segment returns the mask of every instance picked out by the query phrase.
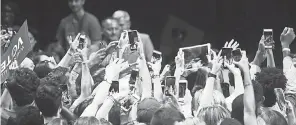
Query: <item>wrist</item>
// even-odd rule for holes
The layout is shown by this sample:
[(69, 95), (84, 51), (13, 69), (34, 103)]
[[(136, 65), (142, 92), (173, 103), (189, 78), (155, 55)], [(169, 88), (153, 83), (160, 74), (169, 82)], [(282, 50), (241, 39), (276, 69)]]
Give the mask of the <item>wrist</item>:
[(281, 46), (282, 44), (282, 48), (289, 48), (289, 44), (282, 43)]

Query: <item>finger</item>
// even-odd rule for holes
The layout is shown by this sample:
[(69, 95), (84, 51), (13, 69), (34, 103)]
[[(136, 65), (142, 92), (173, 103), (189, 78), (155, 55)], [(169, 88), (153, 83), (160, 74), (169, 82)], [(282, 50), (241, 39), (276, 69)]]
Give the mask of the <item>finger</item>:
[(78, 41), (79, 37), (80, 37), (81, 33), (78, 33), (73, 42)]
[(232, 48), (231, 47), (234, 41), (233, 39), (229, 42), (228, 47), (228, 48)]
[(216, 57), (220, 57), (222, 52), (222, 51), (221, 49)]
[(281, 34), (281, 35), (285, 35), (287, 33), (288, 27), (285, 27), (282, 33)]
[(246, 55), (246, 51), (241, 51), (242, 55), (242, 57), (248, 57)]
[(226, 44), (225, 42), (224, 47), (227, 47), (228, 45), (228, 41), (226, 41)]

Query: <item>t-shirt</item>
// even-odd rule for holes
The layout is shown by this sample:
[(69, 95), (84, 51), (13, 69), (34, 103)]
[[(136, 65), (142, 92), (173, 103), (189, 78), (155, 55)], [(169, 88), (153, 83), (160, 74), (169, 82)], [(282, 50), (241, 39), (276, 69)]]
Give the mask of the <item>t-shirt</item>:
[(68, 49), (69, 45), (67, 39), (68, 36), (72, 36), (73, 40), (79, 32), (82, 32), (89, 37), (91, 41), (97, 41), (101, 39), (101, 27), (97, 18), (93, 15), (87, 12), (85, 12), (85, 13), (81, 20), (77, 21), (73, 14), (71, 14), (63, 19), (62, 19), (60, 23), (57, 31), (56, 38), (62, 45), (65, 50)]

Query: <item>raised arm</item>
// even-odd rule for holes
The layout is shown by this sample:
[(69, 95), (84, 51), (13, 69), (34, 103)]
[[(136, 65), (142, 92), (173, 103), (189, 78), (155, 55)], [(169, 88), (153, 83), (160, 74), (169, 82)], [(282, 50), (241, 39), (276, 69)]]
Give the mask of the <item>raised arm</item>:
[(282, 33), (280, 37), (280, 39), (283, 51), (283, 58), (285, 58), (285, 57), (290, 55), (290, 48), (289, 48), (291, 43), (292, 43), (295, 38), (295, 34), (293, 30), (293, 28), (291, 28), (285, 27), (285, 28)]
[(272, 49), (268, 49), (267, 52), (267, 67), (276, 67), (274, 59), (274, 57)]
[(260, 40), (258, 45), (258, 49), (255, 56), (254, 61), (253, 59), (252, 63), (260, 67), (262, 63), (263, 63), (266, 58), (265, 54), (266, 52), (264, 42), (264, 37), (262, 34), (261, 40)]
[(233, 63), (237, 64), (242, 71), (244, 75), (244, 84), (245, 88), (244, 95), (244, 124), (247, 125), (257, 125), (256, 112), (255, 113), (256, 109), (254, 93), (253, 85), (251, 80), (249, 66), (248, 57), (247, 59), (246, 54), (243, 54), (242, 58), (239, 62), (235, 62)]
[(79, 43), (80, 32), (76, 37), (72, 43), (70, 43), (70, 47), (66, 54), (65, 55), (61, 60), (58, 65), (58, 66), (68, 68), (69, 66), (69, 64), (72, 58), (73, 54), (77, 51), (77, 47)]
[(159, 61), (158, 59), (155, 63), (156, 64), (151, 64), (153, 71), (153, 76), (152, 80), (154, 85), (154, 96), (158, 101), (162, 101), (162, 97), (163, 95), (161, 85), (159, 74), (160, 73), (161, 65), (162, 58), (161, 57)]

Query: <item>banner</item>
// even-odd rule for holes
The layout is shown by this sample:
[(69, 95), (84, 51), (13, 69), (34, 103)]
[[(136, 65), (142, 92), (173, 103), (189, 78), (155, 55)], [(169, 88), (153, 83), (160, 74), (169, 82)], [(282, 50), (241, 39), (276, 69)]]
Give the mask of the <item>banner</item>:
[(14, 35), (10, 42), (10, 44), (7, 49), (5, 53), (1, 56), (1, 83), (2, 83), (7, 79), (9, 72), (10, 69), (14, 69), (17, 68), (20, 63), (24, 60), (28, 53), (32, 50), (32, 46), (33, 46), (30, 42), (28, 35), (28, 28), (27, 21), (25, 21), (19, 30), (16, 35)]

